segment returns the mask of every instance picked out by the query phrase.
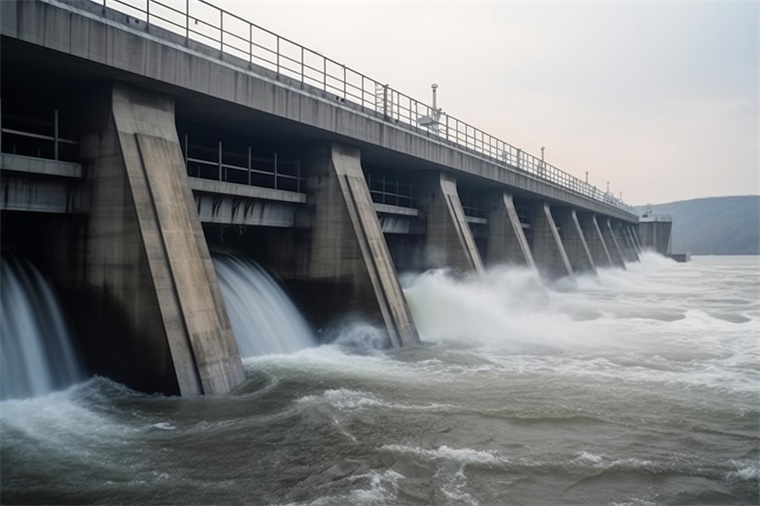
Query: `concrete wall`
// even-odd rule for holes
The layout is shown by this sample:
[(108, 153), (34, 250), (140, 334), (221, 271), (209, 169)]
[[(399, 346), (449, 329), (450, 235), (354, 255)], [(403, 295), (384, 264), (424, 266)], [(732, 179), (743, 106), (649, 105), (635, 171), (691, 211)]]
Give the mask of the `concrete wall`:
[(307, 185), (310, 203), (314, 209), (309, 278), (330, 289), (336, 298), (336, 307), (344, 311), (354, 310), (384, 322), (393, 347), (411, 346), (420, 342), (398, 279), (362, 170), (359, 149), (349, 146), (330, 143), (316, 146), (310, 150), (305, 165), (309, 175)]
[(506, 192), (498, 192), (489, 199), (487, 223), (488, 227), (488, 252), (486, 256), (490, 265), (509, 264), (524, 266), (536, 270), (536, 266), (526, 237), (516, 211), (512, 195)]
[(442, 172), (429, 174), (420, 186), (419, 205), (425, 224), (425, 262), (427, 268), (449, 267), (465, 272), (482, 272), (483, 266), (480, 254), (465, 216), (456, 186), (456, 180), (452, 175)]
[(548, 203), (544, 202), (531, 206), (531, 226), (533, 230), (532, 239), (532, 251), (534, 259), (540, 273), (551, 280), (563, 277), (574, 279), (574, 273), (564, 248)]
[(88, 132), (82, 140), (82, 153), (88, 165), (91, 206), (85, 255), (86, 294), (91, 302), (92, 332), (100, 342), (94, 343), (101, 367), (118, 380), (139, 389), (187, 395), (227, 393), (244, 381), (245, 376), (197, 214), (175, 128), (173, 102), (169, 97), (116, 85), (98, 100), (92, 100)]
[(622, 223), (615, 220), (610, 223), (618, 246), (625, 262), (635, 262), (639, 260), (634, 248), (630, 242)]

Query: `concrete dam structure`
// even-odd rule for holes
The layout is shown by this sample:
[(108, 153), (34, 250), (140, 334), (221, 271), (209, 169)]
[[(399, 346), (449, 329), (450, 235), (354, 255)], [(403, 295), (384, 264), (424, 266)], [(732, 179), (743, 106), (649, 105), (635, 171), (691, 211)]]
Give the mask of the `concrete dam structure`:
[[(420, 341), (396, 273), (446, 267), (465, 273), (483, 271), (485, 266), (511, 264), (534, 269), (548, 280), (596, 274), (597, 268), (624, 268), (652, 244), (640, 241), (638, 216), (630, 206), (554, 166), (449, 115), (317, 53), (200, 0), (189, 0), (183, 9), (157, 1), (11, 0), (0, 2), (2, 82), (1, 99), (2, 250), (32, 259), (61, 293), (88, 370), (144, 391), (186, 395), (227, 393), (245, 380), (242, 361), (211, 257), (216, 252), (243, 254), (269, 267), (286, 286), (313, 327), (320, 328), (344, 314), (356, 315), (386, 329), (390, 347), (414, 346)], [(669, 242), (669, 230), (649, 234), (659, 245)]]

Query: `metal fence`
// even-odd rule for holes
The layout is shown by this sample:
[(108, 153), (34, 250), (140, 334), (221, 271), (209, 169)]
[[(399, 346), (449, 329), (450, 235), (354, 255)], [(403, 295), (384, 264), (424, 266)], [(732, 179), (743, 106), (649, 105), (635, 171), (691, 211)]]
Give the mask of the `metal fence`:
[(124, 13), (147, 24), (165, 29), (185, 37), (186, 41), (197, 41), (248, 62), (251, 69), (255, 65), (275, 72), (321, 91), (335, 95), (338, 99), (356, 104), (386, 121), (412, 128), (440, 141), (468, 151), (506, 168), (516, 169), (574, 192), (630, 212), (636, 212), (608, 191), (603, 191), (540, 159), (436, 108), (419, 101), (321, 54), (215, 6), (205, 0), (90, 0)]

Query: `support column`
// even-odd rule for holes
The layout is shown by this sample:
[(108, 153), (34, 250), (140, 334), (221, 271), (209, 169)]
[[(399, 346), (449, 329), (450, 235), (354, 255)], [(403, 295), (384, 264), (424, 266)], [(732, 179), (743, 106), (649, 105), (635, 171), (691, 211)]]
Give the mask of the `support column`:
[(175, 126), (174, 103), (170, 97), (115, 84), (101, 100), (91, 104), (89, 131), (83, 138), (82, 152), (87, 161), (91, 199), (88, 236), (84, 254), (84, 280), (90, 304), (88, 322), (95, 371), (143, 391), (187, 394), (225, 394), (244, 381), (245, 374), (196, 210)]
[(615, 237), (609, 217), (605, 217), (601, 218), (603, 222), (602, 229), (603, 238), (608, 250), (613, 265), (626, 270), (625, 262), (618, 242)]
[(465, 216), (457, 190), (455, 177), (442, 171), (427, 179), (421, 191), (420, 206), (425, 215), (426, 231), (426, 245), (425, 250), (426, 264), (430, 267), (449, 267), (465, 272), (483, 272), (483, 266), (480, 255)]
[(418, 344), (420, 341), (396, 273), (369, 191), (361, 165), (359, 148), (333, 143), (316, 146), (310, 151), (306, 164), (310, 199), (315, 208), (315, 221), (312, 234), (309, 275), (312, 280), (318, 281), (332, 292), (342, 309), (357, 312), (383, 322), (387, 330), (392, 346), (398, 348)]
[(539, 270), (543, 275), (551, 279), (565, 277), (574, 278), (574, 273), (564, 248), (558, 231), (550, 210), (548, 203), (542, 202), (532, 208), (531, 225), (533, 229), (532, 251), (534, 259)]
[(598, 268), (606, 268), (614, 266), (612, 260), (595, 215), (591, 214), (582, 214), (580, 218), (580, 224), (593, 261)]
[(511, 264), (525, 266), (536, 271), (536, 266), (516, 210), (512, 195), (506, 192), (501, 192), (489, 203), (488, 226), (488, 261), (490, 265), (503, 264)]
[(574, 209), (565, 208), (560, 211), (561, 221), (559, 233), (560, 232), (561, 241), (574, 272), (576, 273), (585, 272), (589, 272), (597, 275), (596, 267), (590, 252), (576, 213)]

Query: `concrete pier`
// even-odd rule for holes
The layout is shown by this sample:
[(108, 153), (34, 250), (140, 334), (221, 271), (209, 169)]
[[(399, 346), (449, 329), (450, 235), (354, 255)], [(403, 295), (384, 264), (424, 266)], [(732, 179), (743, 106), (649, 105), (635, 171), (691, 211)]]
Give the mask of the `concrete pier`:
[(603, 222), (602, 227), (601, 225), (603, 238), (608, 250), (610, 258), (614, 266), (621, 268), (625, 270), (625, 261), (620, 247), (613, 231), (612, 225), (609, 218), (602, 218)]
[(551, 280), (563, 277), (568, 277), (574, 279), (574, 273), (564, 248), (548, 203), (544, 202), (531, 207), (531, 224), (533, 231), (532, 250), (534, 259), (540, 273)]
[(642, 217), (638, 225), (638, 234), (642, 249), (653, 251), (665, 256), (671, 254), (671, 243), (672, 219), (668, 216), (649, 215)]
[(467, 222), (457, 190), (456, 177), (444, 172), (439, 172), (427, 177), (421, 190), (420, 207), (424, 214), (426, 235), (425, 244), (425, 254), (427, 266), (435, 268), (446, 267), (457, 269), (463, 272), (483, 272), (483, 264), (470, 228)]
[(91, 104), (89, 131), (84, 137), (82, 151), (87, 160), (91, 201), (88, 236), (83, 257), (86, 292), (93, 305), (89, 310), (94, 332), (100, 332), (96, 362), (114, 378), (138, 389), (186, 395), (227, 393), (244, 381), (245, 375), (189, 186), (175, 125), (173, 100), (167, 96), (117, 85)]
[(326, 143), (309, 150), (306, 166), (309, 176), (307, 184), (315, 215), (312, 233), (309, 278), (331, 289), (344, 311), (358, 311), (375, 319), (379, 315), (395, 348), (419, 344), (419, 338), (403, 293), (376, 213), (370, 195), (361, 165), (360, 152), (357, 148), (336, 143)]
[(493, 265), (502, 264), (508, 264), (524, 266), (537, 270), (528, 242), (517, 214), (512, 195), (506, 192), (499, 192), (489, 201), (488, 214), (488, 252), (487, 256), (489, 264)]
[(590, 253), (596, 267), (600, 268), (613, 266), (612, 260), (600, 228), (595, 215), (587, 213), (583, 213), (579, 218), (580, 225)]
[(597, 274), (596, 267), (592, 257), (590, 251), (575, 210), (567, 208), (562, 208), (559, 210), (560, 220), (560, 237), (564, 248), (571, 266), (575, 273), (580, 273), (584, 272), (588, 273)]

